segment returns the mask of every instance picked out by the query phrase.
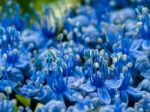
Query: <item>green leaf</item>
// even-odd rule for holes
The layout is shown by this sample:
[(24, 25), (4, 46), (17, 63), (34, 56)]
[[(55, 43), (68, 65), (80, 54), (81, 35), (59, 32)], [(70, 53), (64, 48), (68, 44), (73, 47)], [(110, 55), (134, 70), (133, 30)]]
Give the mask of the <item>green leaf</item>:
[(25, 107), (30, 106), (31, 102), (31, 99), (26, 97), (24, 97), (20, 95), (16, 94), (16, 97), (18, 101), (22, 103)]
[(36, 107), (35, 112), (37, 112), (38, 109), (44, 106), (42, 105), (44, 104), (38, 103)]

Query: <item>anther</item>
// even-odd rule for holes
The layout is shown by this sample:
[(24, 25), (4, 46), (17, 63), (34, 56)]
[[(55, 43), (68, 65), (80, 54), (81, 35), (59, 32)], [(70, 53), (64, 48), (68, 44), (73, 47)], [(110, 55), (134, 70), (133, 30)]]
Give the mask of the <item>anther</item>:
[(127, 66), (123, 66), (122, 71), (124, 72), (128, 71), (128, 67)]
[(7, 60), (7, 54), (5, 52), (2, 57), (3, 57), (4, 60)]
[(18, 54), (18, 49), (13, 49), (13, 53), (16, 54)]
[(114, 64), (115, 62), (116, 64), (118, 60), (115, 56), (113, 59)]
[(12, 88), (9, 86), (5, 87), (5, 89), (6, 93), (11, 94), (12, 92)]
[(130, 62), (126, 65), (130, 68), (134, 65), (132, 64), (134, 63)]
[(94, 65), (95, 68), (99, 68), (99, 66), (98, 62), (95, 62)]
[(125, 54), (122, 55), (122, 60), (125, 61), (127, 60), (127, 55)]

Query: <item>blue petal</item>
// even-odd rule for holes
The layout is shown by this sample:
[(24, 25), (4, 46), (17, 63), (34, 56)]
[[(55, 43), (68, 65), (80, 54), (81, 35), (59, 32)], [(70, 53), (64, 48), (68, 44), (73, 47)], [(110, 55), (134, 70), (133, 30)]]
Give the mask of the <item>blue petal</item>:
[(112, 89), (116, 89), (120, 87), (122, 83), (122, 80), (120, 79), (118, 80), (106, 80), (105, 82), (105, 86), (108, 88)]
[(147, 79), (150, 79), (150, 69), (147, 70), (141, 73), (142, 76)]
[(65, 93), (64, 91), (64, 96), (69, 99), (69, 100), (73, 102), (76, 101), (82, 101), (83, 100), (83, 96), (78, 92), (75, 91), (71, 89), (68, 89)]
[(78, 104), (77, 103), (78, 107), (82, 107), (83, 105), (83, 107), (87, 106), (90, 110), (94, 109), (94, 106), (91, 98), (87, 96), (83, 99), (85, 100), (83, 100), (79, 103)]
[(100, 99), (102, 102), (102, 103), (106, 104), (110, 104), (111, 102), (111, 100), (110, 95), (108, 91), (105, 87), (100, 87), (102, 88), (98, 88), (97, 90), (98, 96), (99, 94)]
[(74, 102), (77, 100), (69, 93), (67, 92), (62, 93), (64, 94), (64, 95), (69, 101)]
[(128, 103), (128, 96), (125, 90), (122, 90), (119, 92), (121, 101), (126, 102), (124, 103)]
[(92, 86), (90, 82), (83, 84), (80, 86), (80, 89), (84, 91), (90, 93), (88, 92), (92, 92), (96, 90), (96, 87)]
[[(115, 112), (113, 108), (113, 106), (104, 106), (100, 108), (99, 111), (100, 112)], [(118, 112), (119, 112), (119, 111), (118, 110)]]
[(127, 90), (128, 94), (129, 94), (135, 97), (142, 97), (142, 96), (141, 92), (137, 89), (130, 86), (129, 86)]
[(82, 83), (83, 83), (85, 79), (83, 78), (79, 78), (81, 79), (78, 79), (72, 83), (70, 84), (71, 88), (75, 88), (75, 89), (79, 88)]
[(51, 99), (54, 100), (64, 101), (63, 94), (58, 94), (54, 92), (49, 93), (51, 94)]
[(136, 50), (140, 47), (142, 43), (142, 39), (137, 39), (139, 40), (134, 40), (130, 48), (132, 50)]
[(52, 97), (52, 92), (49, 86), (44, 86), (42, 91), (39, 92), (36, 97), (33, 98), (40, 101), (43, 103), (47, 103), (49, 100), (50, 102), (50, 100)]
[(68, 80), (67, 84), (68, 82), (68, 86), (69, 85), (73, 83), (73, 81), (74, 83), (76, 79), (72, 76), (70, 76), (64, 79)]
[(150, 41), (149, 40), (145, 40), (144, 42), (143, 40), (142, 48), (145, 50), (150, 50)]
[(150, 63), (148, 57), (144, 56), (139, 56), (136, 61), (135, 66), (135, 68), (139, 70), (141, 72), (143, 72), (150, 68)]
[(134, 57), (134, 58), (138, 58), (139, 56), (143, 56), (147, 54), (142, 51), (134, 50), (130, 50), (130, 55)]
[(10, 68), (10, 72), (8, 76), (9, 76), (9, 80), (10, 79), (13, 81), (18, 82), (18, 81), (22, 82), (24, 79), (24, 77), (22, 73), (19, 69), (14, 68)]
[(19, 61), (19, 62), (15, 64), (16, 67), (20, 69), (24, 69), (28, 67), (26, 66), (30, 65), (27, 63), (30, 63), (26, 60), (21, 60), (23, 61)]
[(139, 90), (144, 89), (148, 90), (150, 85), (150, 80), (146, 79), (144, 79), (143, 81), (142, 79), (142, 83), (141, 81), (139, 85), (138, 84), (138, 89), (141, 89)]
[(43, 110), (42, 112), (64, 112), (66, 111), (66, 107), (64, 103), (60, 101), (57, 101), (53, 100), (51, 101), (42, 107), (42, 111)]
[[(24, 36), (21, 36), (25, 38), (22, 38), (25, 44), (26, 43), (35, 43), (36, 46), (40, 46), (42, 39), (43, 38), (38, 38), (42, 36), (39, 32), (37, 33), (33, 32), (29, 30), (24, 30), (26, 31), (23, 31), (22, 35)], [(42, 43), (42, 45), (43, 45), (43, 44)]]
[(126, 112), (135, 112), (135, 108), (131, 107), (130, 107), (126, 109)]
[(5, 87), (9, 86), (13, 88), (15, 88), (17, 84), (15, 82), (7, 80), (0, 80), (0, 91), (5, 91)]

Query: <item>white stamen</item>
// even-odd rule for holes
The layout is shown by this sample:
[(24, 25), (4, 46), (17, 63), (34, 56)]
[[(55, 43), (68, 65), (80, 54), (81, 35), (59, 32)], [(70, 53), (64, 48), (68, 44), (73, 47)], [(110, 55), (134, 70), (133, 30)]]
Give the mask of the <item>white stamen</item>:
[(5, 52), (3, 55), (3, 59), (6, 60), (7, 58), (7, 54)]
[(16, 54), (18, 53), (18, 49), (13, 49), (13, 53)]
[(5, 91), (9, 94), (13, 93), (12, 92), (12, 88), (10, 86), (6, 86), (8, 87), (5, 87)]
[(116, 64), (118, 60), (115, 56), (113, 59), (114, 64), (115, 62)]
[(142, 26), (142, 22), (137, 22), (137, 26), (140, 27)]
[(115, 43), (113, 44), (113, 48), (117, 48), (117, 45), (119, 44)]
[(105, 52), (103, 48), (99, 53), (101, 55), (99, 56), (104, 56)]
[(99, 66), (98, 62), (95, 62), (94, 65), (95, 68), (99, 68)]
[(97, 42), (100, 43), (104, 42), (103, 41), (102, 38), (97, 38)]
[(11, 100), (12, 104), (15, 104), (13, 105), (17, 104), (17, 100), (16, 99), (13, 99)]
[(122, 60), (125, 61), (127, 60), (127, 55), (125, 54), (122, 55)]
[(117, 54), (118, 60), (120, 60), (122, 56), (122, 53), (120, 52), (118, 53)]
[(87, 43), (90, 42), (90, 37), (86, 37), (85, 40)]
[(77, 54), (76, 56), (76, 60), (79, 61), (80, 61), (80, 55)]
[(77, 28), (78, 27), (80, 26), (80, 22), (78, 20), (76, 23)]
[(127, 66), (123, 66), (122, 71), (124, 72), (128, 71), (128, 67)]
[(134, 65), (132, 64), (134, 63), (130, 62), (126, 65), (130, 68)]

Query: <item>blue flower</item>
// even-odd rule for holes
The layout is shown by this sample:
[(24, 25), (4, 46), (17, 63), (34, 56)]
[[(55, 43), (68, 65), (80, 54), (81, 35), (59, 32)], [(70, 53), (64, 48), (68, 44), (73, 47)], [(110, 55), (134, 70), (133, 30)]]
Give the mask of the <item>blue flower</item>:
[(28, 64), (28, 60), (30, 59), (30, 53), (27, 52), (21, 42), (20, 35), (20, 33), (13, 28), (12, 27), (8, 27), (7, 29), (2, 28), (0, 29), (1, 31), (0, 37), (1, 41), (1, 48), (2, 46), (1, 53), (1, 62), (5, 65), (10, 66), (8, 65), (13, 66), (20, 69), (26, 68)]
[(150, 37), (149, 39), (150, 33), (150, 29), (149, 31), (150, 25), (150, 21), (149, 12), (148, 8), (144, 7), (140, 6), (142, 7), (139, 7), (136, 9), (138, 16), (137, 16), (139, 20), (139, 22), (137, 24), (139, 25), (139, 29), (140, 37), (143, 41), (142, 44), (142, 48), (145, 50), (149, 50), (150, 48)]
[[(43, 9), (42, 15), (38, 14), (36, 10), (32, 7), (33, 9), (33, 13), (34, 11), (37, 21), (36, 28), (30, 28), (30, 29), (28, 28), (23, 31), (23, 37), (25, 38), (22, 38), (24, 43), (28, 45), (27, 46), (31, 47), (32, 48), (28, 48), (31, 50), (41, 48), (49, 47), (51, 45), (55, 45), (56, 43), (56, 37), (57, 37), (56, 35), (58, 31), (59, 27), (59, 21), (54, 12), (54, 9), (52, 5), (48, 6), (44, 6)], [(45, 44), (39, 44), (41, 43), (47, 43)]]
[(46, 80), (45, 78), (46, 78), (45, 72), (44, 74), (42, 71), (37, 71), (33, 69), (33, 72), (31, 77), (29, 77), (31, 78), (26, 80), (26, 85), (25, 83), (21, 85), (18, 85), (17, 89), (16, 87), (16, 92), (21, 95), (23, 96), (32, 98), (39, 101), (43, 103), (47, 103), (50, 99), (51, 101), (51, 94), (48, 94), (52, 92), (51, 88), (47, 85), (44, 85), (44, 84)]
[(118, 11), (112, 11), (110, 15), (110, 19), (111, 23), (119, 24), (127, 22), (127, 21), (135, 19), (136, 15), (135, 17), (135, 11), (131, 8), (124, 8), (126, 9), (122, 9)]
[[(140, 99), (142, 96), (141, 91), (137, 88), (133, 88), (135, 87), (130, 86), (131, 82), (131, 77), (132, 79), (131, 73), (130, 75), (130, 68), (128, 68), (123, 67), (123, 75), (122, 73), (123, 77), (123, 80), (121, 86), (118, 88), (121, 101), (127, 103), (128, 103), (128, 95), (127, 94), (131, 95), (133, 98)], [(128, 69), (129, 69), (128, 71), (127, 69)]]
[(64, 97), (66, 97), (69, 101), (74, 102), (82, 100), (83, 96), (78, 92), (73, 89), (69, 88), (68, 89), (67, 82), (67, 76), (65, 79), (62, 74), (57, 74), (56, 72), (52, 72), (51, 76), (48, 78), (47, 77), (47, 81), (53, 92), (52, 94), (52, 98), (56, 100), (59, 100), (64, 101)]
[[(84, 68), (86, 69), (84, 70), (89, 69), (88, 74), (89, 78), (89, 82), (88, 80), (87, 83), (81, 85), (80, 88), (80, 89), (89, 93), (90, 92), (94, 92), (96, 89), (98, 94), (100, 98), (101, 102), (105, 104), (110, 104), (111, 102), (111, 96), (109, 92), (109, 89), (116, 89), (120, 87), (121, 81), (122, 80), (117, 79), (117, 75), (113, 77), (115, 78), (110, 80), (111, 76), (108, 71), (108, 65), (106, 63), (107, 59), (106, 61), (102, 56), (104, 56), (105, 52), (106, 51), (101, 51), (99, 56), (98, 54), (98, 50), (97, 52), (93, 50), (85, 50), (85, 56), (88, 58), (92, 58), (88, 60), (87, 61), (91, 60), (89, 61), (92, 63), (87, 63), (91, 66), (86, 66), (89, 68)], [(97, 61), (98, 62), (93, 62), (93, 61)]]
[[(4, 7), (5, 12), (3, 13), (2, 11), (1, 20), (0, 18), (1, 23), (0, 24), (5, 28), (12, 26), (14, 26), (17, 30), (21, 31), (25, 29), (27, 21), (26, 22), (26, 17), (22, 15), (20, 7), (18, 3), (15, 3), (10, 0), (7, 0), (5, 4), (5, 9)], [(16, 11), (11, 11), (14, 10)]]
[(15, 87), (18, 83), (23, 82), (25, 77), (28, 77), (29, 74), (25, 74), (24, 70), (25, 72), (28, 69), (29, 65), (30, 53), (27, 53), (21, 43), (20, 38), (20, 33), (13, 28), (11, 27), (6, 28), (8, 29), (4, 29), (2, 26), (0, 29), (1, 34), (0, 32), (1, 48), (0, 53), (1, 71), (0, 69), (1, 78), (0, 76), (2, 82), (8, 83), (6, 86), (4, 83), (3, 88), (6, 89), (4, 88), (8, 86), (10, 87), (15, 91), (14, 85)]
[[(34, 17), (22, 13), (19, 4), (11, 0), (7, 0), (5, 3), (5, 8), (0, 9), (0, 73), (0, 112), (8, 111), (12, 112), (16, 111), (21, 112), (25, 111), (29, 112), (33, 111), (40, 112), (51, 112), (55, 111), (62, 112), (86, 112), (90, 111), (109, 112), (144, 112), (150, 110), (149, 102), (150, 82), (150, 23), (149, 2), (136, 0), (132, 1), (118, 0), (113, 0), (109, 1), (103, 0), (82, 0), (76, 8), (68, 6), (64, 0), (60, 4), (60, 13), (61, 17), (57, 17), (57, 13), (54, 5), (44, 5), (43, 10), (41, 14), (36, 10), (34, 4), (29, 4)], [(26, 106), (25, 104), (19, 106), (16, 100), (11, 100), (16, 96), (17, 100), (19, 100), (18, 95), (29, 98), (31, 105)], [(140, 4), (148, 7), (138, 6)], [(134, 7), (137, 7), (135, 12)]]
[(38, 109), (37, 112), (65, 112), (66, 111), (66, 107), (64, 103), (60, 101), (51, 100), (50, 102), (49, 102), (41, 108)]
[[(113, 25), (109, 26), (111, 27), (106, 29), (107, 31), (106, 30), (107, 38), (106, 36), (107, 41), (106, 42), (102, 47), (106, 49), (111, 53), (116, 52), (114, 53), (120, 52), (124, 53), (128, 55), (132, 61), (137, 58), (141, 55), (144, 56), (148, 54), (142, 50), (139, 50), (141, 45), (141, 42), (143, 41), (135, 39), (135, 36), (137, 36), (137, 32), (135, 28), (131, 29), (127, 28), (127, 26), (125, 25), (120, 25), (122, 26), (116, 25), (111, 24)], [(110, 25), (108, 24), (107, 24), (105, 25)], [(129, 33), (130, 31), (131, 33), (131, 34)]]
[(55, 14), (54, 11), (54, 9), (50, 6), (46, 6), (45, 8), (44, 6), (43, 13), (41, 21), (41, 29), (44, 36), (48, 38), (54, 38), (58, 30), (58, 19)]

